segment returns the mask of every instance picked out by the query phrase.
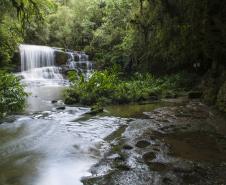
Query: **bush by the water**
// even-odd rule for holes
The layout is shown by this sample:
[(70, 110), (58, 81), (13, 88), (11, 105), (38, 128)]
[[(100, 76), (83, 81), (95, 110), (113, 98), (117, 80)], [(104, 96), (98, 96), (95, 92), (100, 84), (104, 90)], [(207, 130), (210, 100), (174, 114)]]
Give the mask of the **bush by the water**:
[(25, 93), (24, 88), (20, 83), (19, 79), (15, 76), (12, 74), (7, 73), (3, 71), (0, 71), (0, 117), (2, 117), (8, 114), (17, 112), (22, 111), (25, 105), (25, 102), (27, 94)]
[(137, 73), (130, 78), (131, 79), (121, 80), (117, 72), (107, 71), (95, 71), (88, 80), (74, 72), (69, 72), (68, 77), (71, 82), (71, 86), (66, 90), (65, 95), (65, 104), (75, 104), (92, 105), (97, 103), (106, 104), (120, 104), (134, 102), (157, 99), (164, 94), (171, 94), (175, 93), (174, 90), (177, 86), (178, 79), (180, 76), (176, 75), (169, 78), (167, 77), (159, 79), (150, 74), (143, 74)]

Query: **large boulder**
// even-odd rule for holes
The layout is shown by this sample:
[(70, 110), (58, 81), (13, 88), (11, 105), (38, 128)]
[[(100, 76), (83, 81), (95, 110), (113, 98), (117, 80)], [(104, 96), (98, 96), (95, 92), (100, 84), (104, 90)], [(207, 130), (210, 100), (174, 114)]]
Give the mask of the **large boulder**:
[(62, 51), (58, 50), (56, 50), (55, 53), (55, 59), (56, 65), (65, 65), (67, 62), (69, 57), (68, 54)]

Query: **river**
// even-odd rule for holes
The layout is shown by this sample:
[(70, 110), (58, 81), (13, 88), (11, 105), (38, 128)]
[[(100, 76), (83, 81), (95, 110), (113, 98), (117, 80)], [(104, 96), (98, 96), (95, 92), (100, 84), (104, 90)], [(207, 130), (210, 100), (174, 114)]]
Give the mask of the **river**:
[(90, 175), (89, 168), (98, 161), (105, 152), (109, 146), (103, 139), (117, 129), (124, 122), (120, 118), (108, 116), (94, 117), (87, 120), (83, 119), (90, 110), (89, 108), (81, 107), (71, 107), (65, 106), (62, 100), (62, 94), (64, 89), (68, 86), (68, 82), (62, 76), (59, 69), (54, 63), (54, 50), (45, 46), (40, 46), (20, 45), (21, 59), (21, 68), (22, 72), (18, 75), (23, 76), (22, 83), (24, 84), (29, 95), (27, 99), (27, 106), (24, 114), (14, 116), (3, 122), (0, 126), (0, 184), (7, 185), (81, 185), (80, 179), (85, 176)]
[(28, 94), (26, 111), (22, 114), (10, 116), (0, 122), (0, 185), (95, 185), (161, 185), (172, 184), (176, 185), (189, 184), (211, 185), (226, 184), (226, 118), (203, 104), (198, 100), (179, 99), (150, 103), (149, 104), (113, 106), (106, 107), (104, 113), (94, 116), (89, 115), (90, 107), (66, 106), (62, 100), (64, 89), (68, 87), (69, 82), (63, 78), (58, 67), (54, 65), (53, 50), (49, 48), (37, 46), (22, 46), (21, 50), (22, 62), (22, 71), (19, 75), (23, 76), (22, 82), (26, 87)]

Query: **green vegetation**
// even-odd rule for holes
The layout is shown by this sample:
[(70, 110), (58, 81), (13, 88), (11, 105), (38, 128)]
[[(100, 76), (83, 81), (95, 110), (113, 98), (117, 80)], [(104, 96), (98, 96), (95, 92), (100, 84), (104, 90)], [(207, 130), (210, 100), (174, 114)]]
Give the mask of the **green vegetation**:
[[(220, 90), (226, 80), (224, 75), (226, 54), (226, 28), (225, 13), (226, 5), (223, 1), (217, 0), (213, 1), (209, 0), (198, 1), (194, 0), (187, 1), (183, 0), (119, 0), (115, 1), (109, 0), (1, 0), (0, 5), (0, 69), (11, 70), (16, 63), (12, 59), (19, 43), (23, 42), (28, 43), (49, 45), (62, 48), (85, 51), (96, 64), (97, 70), (111, 70), (112, 66), (117, 65), (124, 77), (104, 71), (95, 73), (90, 80), (85, 81), (80, 78), (74, 82), (67, 95), (66, 99), (73, 99), (72, 102), (91, 104), (98, 102), (100, 98), (107, 98), (101, 102), (124, 103), (149, 99), (152, 94), (164, 94), (164, 86), (169, 82), (162, 76), (178, 74), (182, 72), (189, 73), (193, 76), (185, 79), (192, 83), (195, 75), (197, 81), (203, 81), (204, 86), (199, 88), (204, 90), (203, 97), (208, 102), (214, 105), (221, 95)], [(174, 93), (166, 90), (165, 94), (170, 96)], [(136, 72), (143, 74), (138, 78)], [(196, 83), (189, 87), (195, 87)]]
[[(50, 0), (46, 1), (42, 0), (4, 0), (0, 2), (0, 40), (0, 63), (8, 62), (16, 48), (17, 44), (24, 40), (28, 43), (45, 44), (54, 46), (87, 51), (100, 68), (110, 67), (114, 64), (118, 64), (127, 72), (139, 71), (151, 72), (157, 74), (174, 73), (182, 69), (188, 70), (192, 72), (198, 72), (202, 74), (212, 67), (216, 69), (218, 65), (223, 64), (225, 57), (225, 47), (226, 41), (225, 31), (224, 9), (226, 4), (219, 0), (213, 1), (208, 0), (200, 1), (191, 0), (190, 2), (184, 0), (180, 1), (156, 0), (151, 1), (145, 0), (119, 0), (115, 1), (109, 0)], [(200, 67), (194, 68), (193, 66), (198, 63)]]
[(50, 12), (51, 6), (53, 9), (53, 5), (50, 0), (34, 0), (36, 1), (30, 0), (1, 0), (0, 5), (0, 69), (9, 69), (13, 66), (12, 59), (13, 55), (17, 49), (18, 45), (23, 42), (25, 35), (25, 31), (30, 28), (31, 23), (38, 25), (45, 20), (45, 16)]
[[(46, 16), (52, 7), (53, 9), (53, 4), (48, 0), (1, 0), (0, 3), (0, 70), (4, 69), (5, 70), (10, 71), (15, 64), (12, 62), (12, 58), (16, 50), (17, 50), (18, 44), (22, 42), (25, 36), (25, 32), (31, 24), (31, 22), (36, 22), (36, 26), (45, 19), (45, 14)], [(12, 74), (0, 71), (0, 118), (8, 114), (20, 111), (24, 108), (25, 104), (25, 100), (26, 94), (23, 89), (23, 86), (21, 86), (19, 80)]]
[(0, 71), (0, 118), (6, 116), (6, 115), (11, 113), (15, 113), (19, 111), (23, 110), (23, 109), (25, 105), (25, 99), (27, 95), (24, 91), (24, 90), (23, 86), (20, 83), (18, 78), (11, 74), (5, 73), (7, 72)]
[[(110, 68), (115, 64), (119, 64), (124, 72), (131, 73), (135, 71), (144, 72), (149, 72), (160, 75), (168, 73), (176, 73), (182, 69), (194, 73), (203, 74), (214, 67), (215, 71), (219, 65), (224, 63), (226, 50), (225, 21), (223, 18), (225, 15), (225, 3), (219, 0), (213, 1), (208, 0), (200, 1), (193, 0), (189, 1), (184, 0), (180, 1), (156, 0), (119, 0), (115, 1), (109, 0), (68, 0), (66, 1), (56, 1), (56, 10), (44, 19), (41, 27), (33, 22), (32, 29), (28, 30), (26, 40), (27, 42), (48, 44), (53, 46), (62, 47), (78, 50), (84, 50), (90, 55), (92, 60), (96, 61), (99, 68)], [(34, 38), (29, 36), (35, 35)]]
[[(152, 100), (156, 100), (161, 97), (167, 96), (168, 97), (174, 97), (177, 95), (176, 92), (180, 86), (181, 89), (182, 85), (181, 83), (183, 79), (183, 85), (189, 85), (184, 83), (185, 82), (184, 77), (182, 80), (182, 75), (176, 75), (169, 77), (165, 77), (160, 79), (156, 78), (148, 73), (143, 75), (139, 73), (134, 74), (133, 76), (128, 79), (122, 80), (117, 72), (114, 72), (105, 70), (101, 72), (98, 71), (94, 72), (90, 78), (86, 80), (82, 75), (78, 75), (74, 72), (69, 72), (69, 78), (72, 84), (70, 88), (66, 90), (65, 95), (65, 102), (68, 104), (83, 104), (88, 105), (99, 104), (103, 105), (110, 104), (121, 104), (133, 102), (145, 101)], [(179, 90), (182, 91), (182, 89)]]

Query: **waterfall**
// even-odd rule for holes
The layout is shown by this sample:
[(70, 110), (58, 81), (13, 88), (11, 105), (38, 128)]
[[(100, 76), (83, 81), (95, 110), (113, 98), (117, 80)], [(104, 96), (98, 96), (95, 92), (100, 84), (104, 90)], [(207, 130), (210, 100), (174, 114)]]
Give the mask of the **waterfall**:
[(55, 50), (50, 47), (45, 46), (29, 45), (20, 45), (19, 50), (20, 50), (21, 62), (21, 74), (24, 78), (25, 80), (34, 81), (47, 81), (48, 79), (48, 82), (52, 81), (56, 81), (63, 80), (63, 77), (60, 71), (60, 68), (55, 66), (55, 60), (54, 51)]
[(21, 62), (21, 69), (22, 71), (33, 70), (31, 69), (37, 68), (49, 66), (54, 66), (54, 51), (52, 48), (45, 46), (27, 45), (20, 45), (19, 50), (20, 48)]
[[(68, 63), (69, 68), (74, 70), (78, 72), (78, 73), (82, 73), (85, 77), (86, 78), (88, 79), (90, 76), (93, 70), (93, 67), (92, 62), (89, 61), (89, 56), (87, 55), (83, 52), (67, 52), (68, 56), (69, 56)], [(75, 59), (76, 57), (77, 59), (77, 60)]]
[[(28, 82), (37, 82), (43, 84), (47, 84), (45, 83), (52, 84), (60, 84), (68, 82), (63, 78), (62, 73), (65, 73), (69, 70), (73, 70), (84, 75), (85, 78), (88, 79), (93, 69), (92, 62), (89, 61), (89, 56), (84, 53), (85, 52), (69, 50), (65, 52), (58, 48), (52, 48), (47, 46), (29, 45), (23, 44), (19, 46), (21, 61), (21, 71), (20, 75), (23, 77), (23, 81)], [(60, 63), (60, 67), (55, 66), (56, 59), (54, 58), (59, 59), (57, 53), (62, 52), (67, 56), (66, 62)]]

